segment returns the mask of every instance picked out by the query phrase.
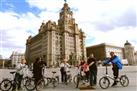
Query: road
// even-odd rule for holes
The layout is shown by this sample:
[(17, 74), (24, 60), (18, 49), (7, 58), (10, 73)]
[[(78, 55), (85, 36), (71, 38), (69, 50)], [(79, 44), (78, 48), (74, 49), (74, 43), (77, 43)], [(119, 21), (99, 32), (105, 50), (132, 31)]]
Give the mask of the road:
[[(122, 87), (119, 83), (118, 85), (114, 87), (109, 87), (108, 89), (104, 89), (106, 90), (100, 88), (98, 84), (97, 85), (96, 89), (94, 90), (93, 90), (91, 91), (133, 91), (137, 91), (137, 66), (125, 66), (121, 72), (120, 70), (120, 75), (122, 74), (126, 74), (128, 77), (130, 82), (128, 87)], [(59, 84), (56, 88), (51, 88), (53, 87), (49, 85), (49, 86), (42, 90), (43, 91), (65, 91), (63, 90), (68, 91), (81, 91), (78, 89), (76, 89), (74, 83), (69, 84), (67, 85), (60, 83)], [(8, 73), (13, 70), (5, 69), (0, 69), (0, 82), (2, 79), (3, 78), (9, 77), (7, 78), (13, 77)], [(51, 69), (47, 69), (45, 73), (46, 76), (50, 76), (53, 74), (51, 74), (53, 70), (57, 71), (57, 75), (60, 75), (59, 68), (49, 68)], [(105, 74), (105, 67), (98, 67), (98, 80)], [(71, 68), (71, 72), (72, 76), (76, 75), (77, 73), (77, 72), (76, 68)], [(112, 76), (112, 72), (111, 67), (108, 67), (108, 71), (111, 76)], [(21, 91), (25, 91), (24, 89)], [(88, 91), (92, 90), (88, 90), (85, 90)], [(100, 81), (96, 81), (98, 82)], [(111, 83), (113, 83), (112, 81)]]

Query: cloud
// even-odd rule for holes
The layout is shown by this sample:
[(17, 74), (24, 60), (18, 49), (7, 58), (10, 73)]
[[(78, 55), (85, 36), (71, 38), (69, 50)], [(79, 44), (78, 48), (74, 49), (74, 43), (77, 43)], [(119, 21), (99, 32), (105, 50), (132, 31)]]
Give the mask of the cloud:
[(114, 23), (118, 26), (131, 26), (136, 27), (137, 26), (136, 19), (137, 21), (137, 17), (136, 10), (132, 9), (129, 9), (123, 13), (120, 17), (118, 17), (116, 22)]
[[(37, 17), (33, 14), (30, 12), (29, 12), (25, 14), (20, 15), (14, 12), (0, 12), (0, 33), (1, 31), (0, 39), (1, 37), (0, 41), (2, 54), (6, 55), (6, 57), (10, 56), (11, 51), (13, 51), (17, 50), (21, 52), (24, 52), (25, 50), (26, 39), (27, 39), (29, 35), (33, 35), (39, 32), (38, 31), (38, 30), (42, 21), (39, 17)], [(7, 50), (9, 51), (4, 51)], [(31, 29), (31, 33), (30, 31)]]
[(61, 7), (63, 5), (63, 1), (62, 3), (63, 0), (62, 1), (60, 0), (45, 0), (47, 1), (43, 0), (24, 0), (32, 7), (36, 7), (42, 10), (47, 9), (49, 11), (54, 11), (52, 10), (56, 11), (57, 10), (58, 11)]
[[(136, 12), (137, 8), (135, 0), (80, 0), (82, 1), (76, 0), (68, 0), (67, 2), (73, 12), (74, 17), (80, 28), (85, 32), (86, 36), (86, 46), (88, 46), (105, 42), (107, 43), (111, 43), (118, 46), (123, 46), (123, 45), (127, 39), (128, 40), (134, 45), (132, 46), (137, 46), (137, 36), (136, 38), (137, 31), (136, 16)], [(24, 52), (25, 50), (25, 46), (26, 40), (29, 35), (33, 35), (37, 34), (42, 21), (45, 20), (46, 23), (49, 20), (56, 21), (56, 23), (59, 18), (59, 13), (60, 11), (63, 6), (64, 1), (62, 0), (25, 0), (25, 1), (32, 9), (35, 8), (39, 10), (41, 12), (37, 13), (33, 13), (36, 11), (30, 12), (29, 10), (27, 13), (27, 9), (22, 13), (18, 13), (14, 11), (9, 10), (4, 12), (0, 12), (0, 39), (0, 44), (1, 50), (3, 55), (8, 55), (5, 57), (8, 57), (11, 53), (11, 51), (20, 50), (18, 51)]]
[[(68, 0), (67, 2), (73, 12), (73, 15), (77, 23), (79, 24), (79, 28), (83, 28), (82, 29), (86, 34), (86, 44), (87, 46), (99, 43), (105, 42), (115, 44), (122, 47), (126, 40), (133, 41), (137, 40), (136, 35), (135, 35), (137, 31), (136, 28), (137, 27), (136, 22), (136, 4), (135, 6), (136, 1), (134, 0)], [(59, 0), (48, 0), (45, 2), (44, 0), (40, 0), (40, 3), (36, 3), (37, 1), (34, 2), (31, 0), (26, 1), (33, 7), (37, 7), (43, 9), (47, 8), (45, 9), (48, 10), (40, 14), (39, 13), (40, 17), (46, 17), (43, 19), (48, 19), (55, 20), (55, 22), (58, 18), (58, 12), (55, 12), (61, 9), (64, 2)], [(134, 41), (133, 43), (136, 47), (136, 43)], [(57, 2), (53, 4), (52, 2)], [(50, 10), (54, 12), (49, 12)], [(48, 15), (50, 16), (45, 16)]]

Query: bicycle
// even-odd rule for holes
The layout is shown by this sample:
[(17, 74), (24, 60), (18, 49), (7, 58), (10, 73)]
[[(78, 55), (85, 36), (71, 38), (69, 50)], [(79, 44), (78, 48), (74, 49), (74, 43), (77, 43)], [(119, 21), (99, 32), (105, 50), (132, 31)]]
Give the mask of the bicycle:
[[(13, 77), (12, 75), (13, 79), (8, 78), (4, 78), (0, 84), (0, 89), (3, 91), (8, 91), (15, 86), (19, 84), (18, 80), (17, 83), (15, 79), (14, 81), (15, 77), (14, 75), (17, 73), (15, 71), (14, 72), (10, 72), (11, 75), (12, 73)], [(22, 82), (21, 85), (22, 83), (21, 87), (24, 86)], [(26, 79), (27, 79), (27, 78), (26, 77)], [(24, 80), (25, 80), (25, 79), (24, 78)]]
[(120, 82), (120, 83), (123, 87), (127, 87), (129, 84), (129, 80), (127, 76), (125, 75), (121, 75), (117, 80), (112, 77), (108, 75), (108, 72), (107, 65), (105, 65), (106, 67), (106, 72), (105, 77), (104, 75), (101, 79), (100, 77), (99, 84), (102, 89), (107, 89), (110, 85), (110, 79), (114, 80), (115, 81)]
[(28, 91), (32, 91), (36, 89), (36, 90), (40, 90), (47, 86), (48, 84), (48, 80), (43, 76), (36, 84), (35, 82), (35, 78), (34, 77), (30, 77), (26, 80), (25, 87)]
[(51, 82), (53, 86), (53, 88), (57, 86), (58, 83), (59, 85), (59, 76), (55, 76), (56, 72), (54, 71), (52, 71), (52, 77), (45, 77), (47, 80), (48, 81), (47, 84), (48, 86)]
[(78, 74), (74, 76), (73, 81), (76, 86), (76, 88), (78, 88), (80, 83), (81, 81), (82, 83), (80, 84), (84, 84), (89, 82), (89, 81), (86, 76), (86, 74), (82, 71), (80, 70), (82, 69), (78, 69)]
[(72, 76), (70, 72), (71, 71), (67, 71), (66, 73), (67, 77), (67, 80), (66, 85), (72, 81)]

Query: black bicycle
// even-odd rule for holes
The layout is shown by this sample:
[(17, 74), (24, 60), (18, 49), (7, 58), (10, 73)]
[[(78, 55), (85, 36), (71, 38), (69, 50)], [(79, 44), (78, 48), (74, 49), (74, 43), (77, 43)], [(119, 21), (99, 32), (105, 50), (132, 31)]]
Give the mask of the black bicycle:
[[(0, 89), (3, 91), (9, 91), (12, 87), (13, 89), (14, 84), (16, 87), (19, 83), (19, 82), (14, 80), (15, 78), (15, 76), (16, 72), (14, 71), (15, 72), (11, 72), (9, 73), (13, 75), (13, 77), (12, 75), (13, 79), (8, 78), (4, 78), (0, 84)], [(28, 78), (29, 77), (24, 77), (26, 78), (23, 78), (21, 83), (21, 87), (24, 86), (23, 82), (25, 82)]]
[(47, 86), (48, 84), (48, 80), (44, 77), (43, 77), (37, 82), (35, 82), (35, 78), (34, 77), (30, 77), (26, 80), (25, 84), (25, 88), (29, 91), (32, 91), (36, 89), (36, 90), (40, 90)]
[(86, 75), (83, 71), (80, 70), (82, 69), (78, 69), (78, 74), (77, 74), (73, 77), (73, 81), (76, 86), (76, 88), (78, 88), (80, 84), (84, 84), (89, 82), (89, 80)]
[(107, 89), (110, 85), (110, 79), (111, 79), (117, 82), (121, 82), (120, 83), (123, 87), (127, 87), (129, 84), (129, 80), (127, 76), (125, 75), (121, 75), (118, 79), (114, 79), (114, 78), (108, 75), (108, 72), (107, 65), (105, 65), (106, 67), (106, 72), (105, 77), (104, 75), (101, 79), (100, 77), (99, 84), (102, 89)]

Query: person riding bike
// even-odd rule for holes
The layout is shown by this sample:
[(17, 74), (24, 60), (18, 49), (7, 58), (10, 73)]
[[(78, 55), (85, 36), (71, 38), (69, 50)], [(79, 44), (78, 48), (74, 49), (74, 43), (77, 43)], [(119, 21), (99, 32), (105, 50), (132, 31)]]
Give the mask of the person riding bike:
[(114, 79), (115, 79), (113, 84), (111, 85), (113, 86), (117, 85), (117, 81), (119, 74), (119, 70), (122, 69), (122, 65), (121, 61), (117, 55), (116, 56), (114, 52), (110, 52), (110, 54), (111, 58), (108, 60), (104, 62), (104, 64), (108, 64), (110, 61), (112, 64), (112, 69), (114, 77)]
[(80, 70), (82, 74), (82, 76), (85, 74), (87, 82), (89, 79), (89, 67), (87, 63), (83, 60), (81, 60), (79, 67)]
[[(27, 68), (26, 61), (25, 59), (22, 59), (21, 62), (16, 65), (16, 72), (14, 80), (15, 83), (13, 85), (12, 91), (15, 91), (16, 89), (16, 85), (19, 85), (18, 86), (18, 90), (21, 89), (21, 82), (23, 78), (23, 74), (24, 75)], [(19, 84), (17, 84), (17, 83), (18, 83)]]

